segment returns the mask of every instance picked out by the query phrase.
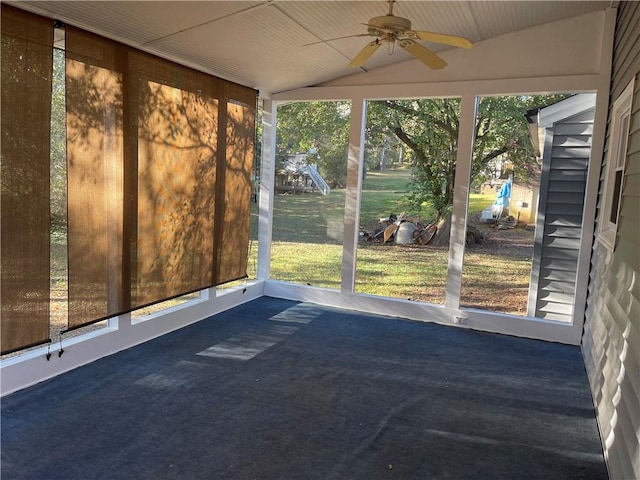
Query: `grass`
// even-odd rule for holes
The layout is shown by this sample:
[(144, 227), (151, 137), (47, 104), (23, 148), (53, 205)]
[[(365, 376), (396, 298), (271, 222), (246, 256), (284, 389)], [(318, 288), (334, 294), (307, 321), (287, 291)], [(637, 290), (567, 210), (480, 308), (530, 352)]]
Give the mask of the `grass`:
[[(327, 196), (314, 192), (301, 195), (281, 194), (274, 198), (273, 236), (271, 269), (272, 277), (280, 280), (329, 288), (339, 288), (341, 280), (345, 190), (335, 189)], [(364, 180), (361, 204), (361, 225), (370, 225), (374, 227), (379, 223), (379, 218), (392, 213), (397, 214), (406, 209), (404, 198), (409, 190), (410, 172), (406, 170), (393, 170), (385, 172), (369, 172)]]
[(357, 292), (440, 304), (444, 303), (445, 287), (448, 257), (448, 249), (440, 247), (401, 246), (391, 245), (361, 245), (358, 252), (357, 264), (356, 287)]
[[(302, 195), (277, 195), (274, 201), (274, 216), (271, 271), (272, 278), (295, 283), (338, 289), (341, 279), (344, 190), (333, 190), (328, 197), (315, 192)], [(526, 308), (531, 262), (531, 232), (488, 229), (487, 225), (480, 225), (489, 238), (486, 245), (468, 248), (465, 257), (461, 302), (463, 306), (489, 309), (505, 313), (526, 314)], [(445, 296), (448, 259), (448, 248), (428, 246), (405, 246), (361, 243), (357, 251), (356, 292), (442, 304)], [(433, 210), (426, 206), (418, 211), (408, 209), (406, 197), (409, 192), (410, 173), (406, 168), (381, 172), (369, 172), (364, 180), (361, 197), (360, 226), (370, 232), (379, 226), (379, 218), (403, 212), (418, 214), (424, 223), (435, 217)], [(491, 205), (495, 199), (494, 195), (471, 194), (469, 201), (469, 222), (476, 224), (483, 209)], [(509, 247), (512, 237), (525, 244), (524, 250)]]

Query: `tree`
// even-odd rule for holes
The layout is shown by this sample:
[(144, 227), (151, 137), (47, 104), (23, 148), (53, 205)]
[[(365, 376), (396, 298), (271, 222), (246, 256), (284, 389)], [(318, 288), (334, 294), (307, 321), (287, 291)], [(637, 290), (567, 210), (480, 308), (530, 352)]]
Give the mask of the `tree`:
[[(457, 154), (460, 108), (460, 100), (456, 98), (371, 101), (368, 106), (366, 133), (366, 159), (368, 168), (381, 168), (385, 154), (400, 143), (412, 153), (413, 178), (409, 200), (416, 207), (426, 202), (432, 205), (439, 219), (444, 217), (452, 207)], [(515, 177), (524, 182), (538, 171), (529, 138), (524, 113), (531, 108), (547, 106), (562, 99), (568, 95), (517, 95), (519, 96), (481, 97), (478, 103), (472, 164), (472, 181), (477, 186), (488, 178), (497, 159), (507, 160), (513, 165)], [(283, 162), (290, 154), (315, 152), (308, 156), (310, 163), (317, 163), (322, 174), (332, 186), (344, 187), (345, 183), (350, 110), (348, 102), (300, 102), (279, 107), (276, 154), (277, 162)]]
[(282, 170), (283, 163), (292, 155), (298, 153), (307, 153), (309, 163), (318, 165), (319, 171), (330, 185), (335, 188), (343, 188), (346, 184), (346, 172), (349, 131), (350, 107), (349, 102), (300, 102), (288, 104), (278, 108), (278, 114), (276, 149), (276, 159), (277, 169)]
[[(409, 200), (417, 207), (425, 202), (431, 203), (439, 218), (445, 217), (452, 205), (458, 141), (460, 100), (455, 98), (406, 100), (399, 101), (391, 100), (371, 102), (369, 108), (369, 117), (385, 127), (387, 135), (394, 135), (413, 152), (412, 165), (415, 170)], [(480, 183), (487, 175), (492, 163), (499, 157), (507, 157), (515, 167), (515, 173), (522, 178), (535, 172), (535, 161), (528, 135), (524, 113), (530, 108), (548, 105), (566, 97), (561, 95), (537, 96), (522, 95), (505, 97), (482, 97), (478, 105), (475, 132), (475, 143), (472, 162), (472, 179)]]

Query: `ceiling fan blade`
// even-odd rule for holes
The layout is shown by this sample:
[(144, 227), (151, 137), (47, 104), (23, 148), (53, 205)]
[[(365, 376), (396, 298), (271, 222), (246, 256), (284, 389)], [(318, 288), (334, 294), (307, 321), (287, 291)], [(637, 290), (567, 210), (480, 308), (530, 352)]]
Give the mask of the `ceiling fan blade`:
[(430, 68), (435, 70), (444, 68), (447, 64), (444, 60), (428, 49), (410, 39), (403, 39), (398, 42), (401, 48), (407, 51)]
[(331, 39), (322, 40), (302, 45), (304, 47), (322, 43), (324, 43), (336, 40), (349, 38), (360, 37), (369, 36), (368, 32), (363, 34), (355, 34), (346, 36), (330, 38)]
[(473, 43), (464, 37), (425, 31), (406, 30), (402, 36), (403, 38), (418, 39), (430, 42), (448, 45), (463, 48), (473, 48)]
[(376, 40), (369, 42), (353, 59), (348, 66), (353, 68), (362, 66), (373, 54), (377, 50), (382, 43), (376, 39)]

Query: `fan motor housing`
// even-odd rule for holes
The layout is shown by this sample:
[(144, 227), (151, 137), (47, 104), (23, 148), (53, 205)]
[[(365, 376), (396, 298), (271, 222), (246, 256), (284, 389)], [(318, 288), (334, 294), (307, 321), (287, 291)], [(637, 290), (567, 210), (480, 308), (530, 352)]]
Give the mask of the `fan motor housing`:
[(378, 35), (381, 33), (389, 33), (400, 34), (407, 30), (411, 30), (411, 21), (405, 18), (392, 15), (385, 15), (371, 18), (367, 23), (369, 35)]

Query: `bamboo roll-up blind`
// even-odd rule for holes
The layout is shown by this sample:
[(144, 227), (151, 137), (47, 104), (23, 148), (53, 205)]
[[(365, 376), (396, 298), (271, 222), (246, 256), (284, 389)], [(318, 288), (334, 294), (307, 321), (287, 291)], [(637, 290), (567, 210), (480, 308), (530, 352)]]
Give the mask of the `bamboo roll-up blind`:
[(2, 105), (0, 186), (1, 272), (0, 276), (1, 316), (1, 349), (3, 353), (46, 342), (49, 338), (50, 238), (50, 128), (51, 106), (53, 23), (46, 19), (2, 4), (1, 27), (1, 99)]
[(68, 208), (68, 276), (69, 328), (74, 328), (95, 320), (112, 316), (128, 308), (124, 303), (122, 275), (123, 218), (123, 68), (126, 52), (119, 44), (72, 27), (66, 27), (66, 101)]
[[(255, 138), (255, 91), (93, 35), (68, 28), (67, 48), (72, 53), (67, 63), (68, 85), (76, 85), (77, 103), (69, 106), (69, 161), (70, 297), (70, 328), (246, 276), (251, 173)], [(238, 127), (225, 128), (227, 94), (243, 100), (242, 115), (234, 114), (233, 121)], [(247, 171), (238, 177), (232, 174), (228, 185), (235, 193), (227, 196), (223, 188), (226, 169), (230, 165)], [(241, 228), (227, 228), (226, 223), (232, 216)]]
[[(254, 156), (256, 91), (177, 64), (67, 25), (65, 33), (68, 253), (69, 330), (128, 311), (245, 276), (248, 251), (252, 161)], [(2, 4), (2, 352), (11, 351), (49, 340), (49, 249), (50, 120), (53, 53), (53, 21)]]
[(215, 208), (217, 200), (215, 190), (217, 171), (219, 86), (217, 80), (205, 74), (147, 55), (137, 53), (130, 56), (130, 71), (135, 72), (130, 83), (130, 93), (137, 125), (137, 138), (128, 138), (128, 142), (137, 142), (136, 167), (127, 168), (136, 173), (137, 185), (131, 187), (137, 197), (137, 208), (128, 210), (136, 217), (130, 220), (136, 224), (136, 235), (132, 237), (132, 304), (133, 308), (214, 285), (214, 231), (216, 227)]
[(255, 117), (255, 106), (237, 101), (230, 98), (227, 102), (226, 115), (226, 159), (224, 175), (224, 206), (222, 229), (219, 241), (217, 279), (218, 284), (241, 278), (246, 276), (248, 257), (248, 246), (246, 242), (250, 235), (251, 195), (251, 179), (254, 153)]

